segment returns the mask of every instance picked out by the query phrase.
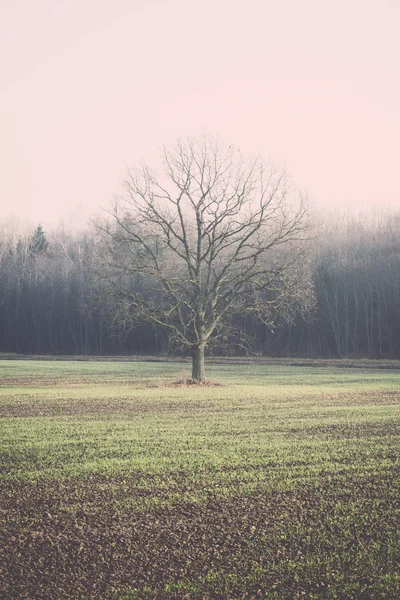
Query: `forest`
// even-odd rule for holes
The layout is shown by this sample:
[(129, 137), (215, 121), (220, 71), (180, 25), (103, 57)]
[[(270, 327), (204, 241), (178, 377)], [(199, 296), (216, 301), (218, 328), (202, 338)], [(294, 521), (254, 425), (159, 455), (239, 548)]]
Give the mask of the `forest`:
[[(331, 214), (317, 217), (313, 233), (311, 259), (315, 306), (311, 314), (295, 316), (270, 327), (252, 315), (234, 316), (227, 344), (210, 346), (208, 354), (255, 355), (289, 357), (345, 357), (400, 358), (400, 211), (391, 210), (360, 215)], [(7, 220), (0, 225), (0, 353), (70, 355), (155, 355), (184, 352), (180, 348), (171, 345), (165, 330), (152, 323), (134, 324), (120, 315), (115, 297), (106, 282), (98, 274), (98, 229), (91, 225), (80, 229), (61, 225), (45, 232), (40, 224), (32, 228)]]

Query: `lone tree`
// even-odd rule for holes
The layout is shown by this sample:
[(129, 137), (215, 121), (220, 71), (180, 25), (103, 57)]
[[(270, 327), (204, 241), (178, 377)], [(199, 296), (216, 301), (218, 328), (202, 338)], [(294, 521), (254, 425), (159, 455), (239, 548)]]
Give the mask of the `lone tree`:
[(238, 149), (224, 146), (208, 138), (177, 142), (173, 149), (163, 148), (163, 173), (160, 177), (146, 166), (130, 170), (123, 183), (124, 191), (114, 202), (109, 212), (112, 218), (98, 226), (101, 232), (100, 254), (101, 260), (101, 276), (111, 284), (119, 299), (120, 314), (137, 321), (148, 322), (167, 328), (173, 340), (190, 351), (192, 358), (192, 379), (201, 382), (205, 379), (205, 349), (213, 339), (227, 335), (224, 329), (236, 315), (252, 313), (272, 327), (278, 318), (292, 319), (297, 312), (309, 310), (313, 303), (313, 293), (307, 266), (307, 233), (309, 228), (305, 198), (290, 188), (287, 176), (259, 159), (244, 159)]

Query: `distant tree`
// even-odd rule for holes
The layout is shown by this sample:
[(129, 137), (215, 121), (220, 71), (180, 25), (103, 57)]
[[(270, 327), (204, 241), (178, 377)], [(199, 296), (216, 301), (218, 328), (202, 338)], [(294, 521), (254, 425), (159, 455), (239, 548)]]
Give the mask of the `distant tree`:
[(368, 213), (359, 217), (338, 215), (325, 219), (315, 262), (314, 277), (317, 301), (319, 307), (316, 328), (328, 338), (328, 353), (343, 356), (398, 357), (400, 350), (399, 340), (400, 324), (400, 214), (394, 210), (387, 213)]
[(28, 250), (30, 256), (35, 256), (41, 254), (46, 251), (48, 247), (48, 242), (45, 233), (42, 228), (41, 224), (39, 224), (33, 234), (30, 240), (29, 239)]
[(258, 318), (272, 327), (278, 318), (291, 319), (299, 310), (306, 311), (313, 306), (313, 292), (307, 264), (309, 222), (305, 198), (291, 189), (286, 176), (259, 159), (245, 160), (234, 147), (227, 148), (207, 138), (179, 141), (172, 150), (164, 149), (163, 158), (164, 173), (159, 177), (146, 166), (130, 171), (124, 183), (125, 194), (115, 200), (110, 211), (111, 221), (97, 225), (102, 234), (102, 243), (99, 247), (102, 267), (98, 273), (109, 282), (120, 300), (121, 313), (130, 318), (160, 325), (168, 329), (172, 340), (192, 352), (192, 379), (199, 381), (205, 380), (204, 350), (213, 338), (227, 338), (224, 326), (236, 315), (255, 313)]

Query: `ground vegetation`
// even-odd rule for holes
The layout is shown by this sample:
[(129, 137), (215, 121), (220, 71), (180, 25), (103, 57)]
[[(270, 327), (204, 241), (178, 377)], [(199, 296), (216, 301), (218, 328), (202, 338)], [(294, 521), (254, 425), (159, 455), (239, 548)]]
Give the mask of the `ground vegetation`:
[(49, 600), (229, 599), (340, 599), (391, 600), (400, 596), (399, 555), (400, 495), (398, 472), (399, 441), (399, 369), (388, 361), (386, 370), (349, 363), (339, 368), (335, 363), (302, 366), (228, 361), (209, 366), (210, 376), (219, 386), (184, 386), (186, 363), (95, 361), (11, 361), (3, 361), (0, 394), (1, 428), (1, 470), (2, 568), (0, 580), (2, 598)]

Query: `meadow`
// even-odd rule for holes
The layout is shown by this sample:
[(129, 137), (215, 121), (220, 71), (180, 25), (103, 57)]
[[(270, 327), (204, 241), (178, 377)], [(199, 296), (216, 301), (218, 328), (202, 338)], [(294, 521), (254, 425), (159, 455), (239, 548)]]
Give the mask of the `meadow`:
[(1, 597), (9, 599), (74, 600), (129, 600), (348, 599), (393, 600), (400, 597), (400, 363), (304, 361), (296, 366), (283, 361), (215, 361), (208, 365), (209, 385), (197, 386), (185, 384), (190, 365), (184, 362), (0, 360), (1, 546)]

